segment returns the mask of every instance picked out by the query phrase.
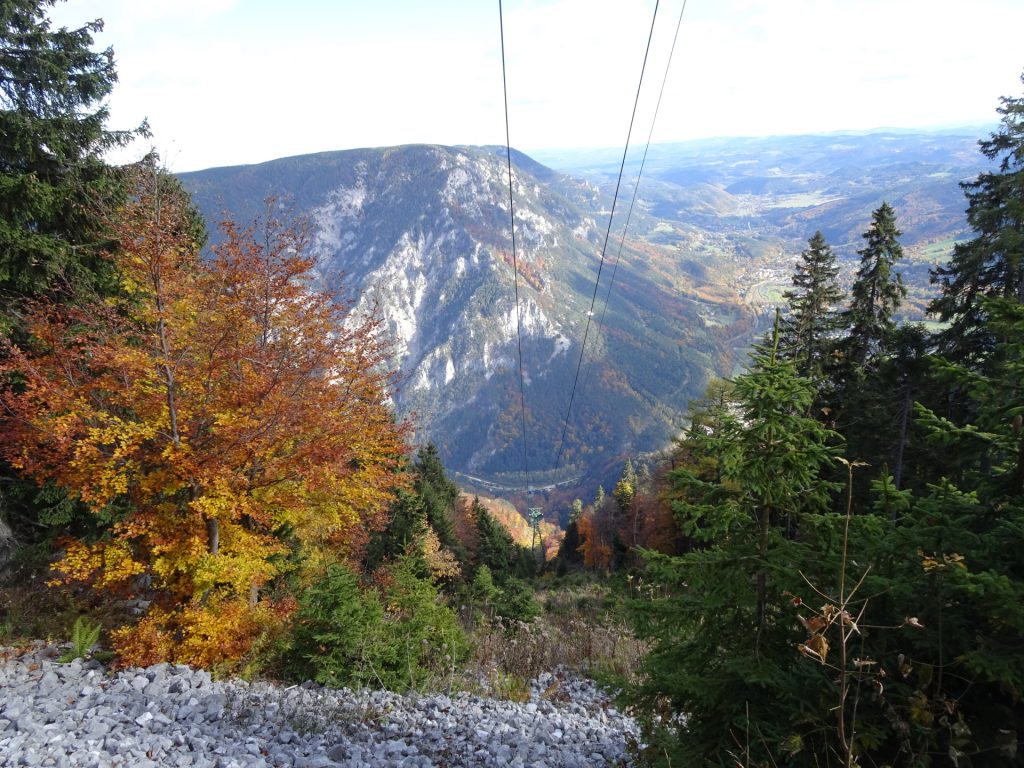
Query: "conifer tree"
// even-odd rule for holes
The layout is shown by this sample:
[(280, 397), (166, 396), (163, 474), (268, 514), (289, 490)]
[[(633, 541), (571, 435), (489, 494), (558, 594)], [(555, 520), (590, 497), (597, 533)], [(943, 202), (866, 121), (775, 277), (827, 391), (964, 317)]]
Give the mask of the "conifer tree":
[(961, 183), (968, 202), (967, 219), (976, 234), (972, 240), (956, 244), (950, 263), (933, 270), (931, 282), (939, 284), (941, 294), (928, 308), (950, 326), (940, 335), (940, 347), (948, 359), (975, 364), (983, 359), (991, 361), (996, 339), (987, 325), (983, 299), (987, 297), (1002, 297), (1024, 302), (1024, 97), (1001, 97), (1001, 106), (996, 110), (1001, 116), (1001, 126), (987, 139), (979, 142), (982, 154), (997, 165), (995, 170), (981, 173), (975, 180)]
[(579, 549), (581, 543), (579, 532), (579, 522), (584, 512), (582, 501), (578, 498), (573, 500), (567, 525), (565, 530), (565, 534), (560, 544), (557, 558), (559, 574), (564, 573), (569, 567), (582, 564), (583, 559)]
[[(846, 334), (836, 345), (837, 361), (831, 372), (831, 390), (828, 395), (829, 405), (834, 409), (836, 427), (847, 443), (847, 459), (866, 463), (880, 470), (896, 461), (904, 432), (902, 414), (907, 412), (906, 391), (900, 392), (903, 387), (899, 372), (890, 365), (897, 343), (910, 342), (910, 336), (897, 334), (895, 315), (906, 292), (896, 265), (902, 254), (894, 211), (888, 203), (884, 203), (873, 212), (870, 226), (863, 236), (866, 246), (859, 251), (861, 261), (851, 292), (851, 303), (842, 318)], [(867, 502), (870, 485), (869, 474), (861, 472), (854, 476), (854, 496), (858, 509)], [(899, 352), (905, 356), (909, 349)]]
[(422, 499), (417, 493), (406, 490), (399, 490), (391, 507), (387, 524), (383, 529), (373, 532), (368, 543), (364, 565), (368, 572), (372, 572), (389, 561), (396, 561), (405, 553), (415, 549), (417, 544), (423, 540), (429, 530)]
[(108, 111), (103, 102), (117, 81), (112, 50), (93, 51), (93, 35), (103, 29), (99, 19), (76, 29), (53, 29), (45, 13), (54, 0), (9, 0), (0, 6), (0, 161), (0, 308), (0, 334), (16, 328), (17, 309), (23, 299), (45, 295), (65, 302), (80, 294), (113, 288), (110, 265), (102, 253), (109, 243), (102, 221), (104, 209), (109, 209), (124, 193), (118, 172), (103, 161), (103, 153), (146, 131), (109, 131), (106, 127)]
[(903, 252), (898, 239), (902, 234), (896, 227), (894, 209), (886, 202), (873, 212), (871, 226), (862, 236), (866, 242), (865, 247), (858, 251), (861, 261), (851, 292), (851, 304), (842, 319), (848, 333), (843, 345), (847, 364), (857, 373), (863, 373), (865, 367), (877, 362), (884, 353), (895, 324), (895, 314), (906, 294), (900, 273), (895, 270), (896, 262), (902, 258)]
[(393, 561), (422, 545), (433, 536), (442, 553), (454, 557), (462, 566), (468, 561), (465, 549), (455, 531), (454, 508), (460, 492), (458, 488), (448, 477), (435, 446), (431, 442), (420, 447), (408, 471), (412, 478), (412, 491), (401, 490), (398, 494), (386, 526), (372, 535), (366, 552), (365, 567), (372, 571), (387, 561)]
[(839, 267), (834, 253), (819, 230), (809, 241), (792, 278), (792, 288), (784, 293), (790, 312), (782, 321), (779, 350), (780, 358), (795, 360), (799, 375), (819, 380), (823, 373), (839, 320), (835, 307), (842, 301), (843, 295), (838, 283)]
[(622, 474), (613, 491), (613, 495), (617, 503), (620, 514), (624, 515), (628, 514), (630, 506), (633, 500), (637, 487), (637, 476), (632, 463), (631, 459), (627, 458), (623, 470)]
[(675, 490), (674, 510), (687, 535), (696, 541), (697, 549), (679, 557), (647, 554), (649, 572), (670, 596), (638, 605), (638, 633), (652, 642), (644, 680), (633, 692), (634, 701), (649, 704), (659, 701), (687, 717), (686, 726), (660, 734), (667, 740), (658, 744), (673, 765), (725, 764), (738, 736), (753, 722), (762, 730), (757, 759), (766, 759), (773, 743), (781, 743), (790, 729), (790, 712), (780, 711), (779, 700), (800, 694), (801, 681), (790, 677), (795, 639), (792, 617), (780, 610), (801, 581), (797, 571), (815, 568), (805, 543), (819, 516), (827, 511), (834, 485), (821, 479), (834, 454), (837, 436), (805, 414), (815, 394), (811, 382), (796, 376), (794, 363), (777, 357), (777, 330), (772, 344), (757, 351), (750, 372), (737, 378), (731, 395), (718, 404), (687, 431), (689, 460), (670, 476)]
[[(109, 131), (106, 127), (108, 112), (103, 102), (117, 81), (112, 50), (93, 51), (93, 35), (102, 29), (102, 21), (94, 21), (76, 29), (53, 29), (46, 15), (54, 0), (9, 0), (0, 4), (0, 339), (8, 335), (21, 345), (25, 343), (23, 323), (25, 302), (44, 297), (63, 303), (82, 302), (115, 289), (114, 269), (102, 251), (112, 246), (102, 218), (126, 194), (122, 173), (103, 162), (103, 152), (147, 131)], [(75, 504), (51, 484), (40, 491), (0, 460), (0, 512), (21, 540), (32, 540), (81, 517)]]
[(454, 518), (454, 508), (460, 492), (458, 486), (448, 477), (436, 447), (433, 443), (427, 443), (418, 450), (414, 467), (414, 481), (416, 490), (422, 501), (427, 522), (437, 535), (442, 545), (456, 554), (461, 561), (465, 561), (465, 552), (455, 533)]
[[(878, 720), (893, 725), (886, 748), (909, 758), (948, 753), (953, 765), (1020, 766), (1022, 757), (1018, 750), (1024, 711), (1024, 671), (1020, 650), (1024, 645), (1024, 558), (1020, 544), (1024, 523), (1024, 408), (1024, 305), (1012, 298), (984, 299), (981, 307), (995, 345), (992, 360), (980, 359), (982, 371), (940, 360), (935, 362), (943, 378), (953, 380), (969, 402), (970, 421), (944, 416), (918, 403), (918, 425), (928, 433), (928, 443), (958, 458), (944, 467), (947, 476), (917, 491), (896, 489), (890, 478), (876, 484), (879, 511), (893, 517), (892, 531), (863, 545), (877, 547), (876, 562), (888, 564), (887, 584), (870, 588), (887, 596), (878, 606), (889, 614), (872, 616), (872, 623), (894, 626), (912, 616), (922, 629), (899, 636), (900, 658), (913, 658), (918, 674), (893, 675)], [(876, 763), (892, 762), (881, 751)]]
[(486, 565), (497, 580), (501, 581), (509, 575), (516, 563), (517, 558), (516, 545), (510, 534), (487, 510), (477, 497), (472, 504), (472, 513), (474, 518), (477, 538), (477, 547), (475, 555), (476, 566)]
[(575, 498), (572, 503), (569, 520), (570, 524), (576, 523), (582, 514), (583, 510), (582, 502), (579, 498)]

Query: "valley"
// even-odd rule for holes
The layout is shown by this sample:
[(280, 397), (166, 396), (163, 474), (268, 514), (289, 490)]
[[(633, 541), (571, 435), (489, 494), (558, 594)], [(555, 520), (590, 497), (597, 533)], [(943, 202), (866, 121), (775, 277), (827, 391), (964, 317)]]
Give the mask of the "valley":
[[(525, 458), (518, 376), (517, 325), (504, 148), (419, 145), (331, 152), (181, 175), (213, 234), (224, 215), (246, 225), (270, 214), (304, 219), (322, 281), (344, 285), (355, 299), (356, 314), (378, 313), (393, 344), (392, 364), (402, 378), (393, 396), (397, 411), (415, 421), (417, 442), (434, 441), (451, 472), (470, 490), (509, 497), (530, 487), (532, 505), (545, 498), (553, 518), (568, 495), (592, 496), (598, 484), (611, 487), (623, 457), (656, 454), (677, 435), (689, 399), (700, 396), (709, 379), (742, 371), (750, 344), (764, 332), (787, 287), (798, 255), (814, 231), (820, 229), (839, 255), (844, 285), (851, 282), (863, 231), (874, 208), (886, 199), (895, 207), (907, 258), (900, 268), (910, 291), (900, 319), (920, 322), (930, 295), (928, 268), (945, 259), (966, 230), (959, 181), (972, 177), (984, 166), (975, 144), (981, 129), (945, 133), (889, 132), (703, 141), (651, 146), (626, 234), (622, 235), (639, 161), (630, 159), (610, 232), (607, 223), (619, 160), (615, 151), (513, 153), (517, 252), (527, 430)], [(568, 425), (567, 410), (591, 300), (597, 298)]]

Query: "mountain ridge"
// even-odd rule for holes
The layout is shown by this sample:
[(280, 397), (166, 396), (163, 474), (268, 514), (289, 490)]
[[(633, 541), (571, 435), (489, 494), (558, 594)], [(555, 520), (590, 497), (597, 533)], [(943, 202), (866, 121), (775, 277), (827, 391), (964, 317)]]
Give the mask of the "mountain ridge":
[(342, 150), (180, 175), (209, 222), (224, 212), (242, 224), (266, 213), (263, 198), (276, 195), (278, 215), (290, 209), (309, 221), (312, 251), (324, 282), (337, 286), (341, 274), (364, 312), (376, 307), (396, 345), (393, 363), (404, 379), (395, 401), (400, 414), (417, 414), (418, 439), (435, 441), (446, 464), (467, 486), (486, 491), (580, 485), (580, 494), (614, 482), (617, 459), (663, 448), (677, 433), (689, 398), (700, 396), (708, 377), (735, 373), (744, 350), (765, 325), (789, 280), (795, 258), (816, 228), (833, 243), (848, 278), (871, 210), (885, 198), (895, 202), (908, 258), (901, 267), (912, 292), (903, 317), (919, 320), (928, 297), (928, 271), (966, 231), (958, 182), (984, 168), (974, 138), (957, 133), (842, 134), (653, 145), (627, 237), (620, 232), (635, 168), (629, 167), (600, 283), (578, 394), (569, 417), (564, 466), (554, 467), (600, 262), (617, 163), (567, 163), (558, 171), (512, 149), (512, 161), (527, 430), (524, 461), (508, 195), (507, 148), (425, 145)]
[[(592, 371), (577, 397), (567, 435), (564, 466), (553, 469), (597, 270), (603, 233), (594, 213), (604, 205), (595, 187), (542, 167), (517, 151), (512, 158), (527, 428), (527, 457), (523, 460), (516, 309), (508, 210), (507, 159), (503, 148), (444, 147), (437, 145), (407, 145), (377, 150), (350, 150), (181, 176), (209, 221), (222, 209), (242, 224), (260, 215), (262, 198), (274, 194), (307, 218), (312, 252), (324, 281), (334, 285), (342, 272), (361, 312), (378, 311), (395, 343), (394, 363), (404, 381), (395, 398), (400, 413), (416, 413), (420, 439), (434, 440), (449, 468), (505, 485), (544, 485), (586, 475), (613, 456), (659, 448), (674, 436), (678, 416), (689, 397), (698, 394), (716, 357), (724, 354), (720, 344), (700, 334), (701, 345), (681, 345), (678, 340), (703, 325), (697, 302), (680, 299), (673, 280), (630, 263), (644, 254), (627, 247), (604, 328), (591, 327), (585, 371)], [(679, 408), (651, 407), (674, 398)]]

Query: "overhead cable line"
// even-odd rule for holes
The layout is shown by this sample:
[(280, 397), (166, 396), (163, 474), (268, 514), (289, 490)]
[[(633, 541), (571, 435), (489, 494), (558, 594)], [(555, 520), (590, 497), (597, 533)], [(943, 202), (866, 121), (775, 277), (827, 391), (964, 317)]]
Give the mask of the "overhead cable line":
[[(652, 119), (646, 144), (637, 175), (631, 200), (605, 297), (600, 317), (597, 324), (597, 331), (599, 334), (603, 326), (623, 249), (626, 235), (630, 223), (653, 135), (654, 130), (668, 77), (686, 7), (686, 0), (683, 0), (658, 97)], [(588, 373), (593, 362), (593, 358), (588, 366)], [(584, 386), (588, 378), (584, 377)]]
[(505, 118), (507, 163), (509, 186), (509, 202), (511, 225), (511, 240), (514, 276), (514, 286), (518, 356), (518, 366), (521, 407), (524, 480), (528, 495), (530, 490), (528, 460), (526, 415), (522, 344), (522, 318), (519, 299), (514, 207), (513, 198), (513, 187), (508, 104), (502, 0), (499, 0), (499, 17), (501, 44), (502, 75)]
[(655, 6), (634, 103), (622, 159), (614, 193), (608, 224), (602, 247), (600, 261), (591, 302), (572, 389), (554, 466), (555, 470), (559, 467), (565, 444), (566, 433), (576, 392), (594, 310), (596, 303), (600, 280), (609, 240), (618, 196), (623, 175), (645, 71), (652, 40), (660, 0), (656, 0)]

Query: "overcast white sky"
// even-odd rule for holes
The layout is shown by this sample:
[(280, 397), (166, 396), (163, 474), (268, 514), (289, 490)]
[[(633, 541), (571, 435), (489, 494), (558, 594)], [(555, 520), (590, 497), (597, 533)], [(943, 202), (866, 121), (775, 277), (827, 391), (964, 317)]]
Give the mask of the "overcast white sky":
[[(151, 142), (174, 172), (246, 163), (320, 151), (423, 142), (450, 144), (504, 144), (498, 0), (67, 0), (50, 13), (57, 25), (75, 26), (97, 17), (107, 24), (97, 43), (114, 46), (120, 80), (110, 100), (113, 128), (128, 128), (148, 117), (154, 135)], [(994, 122), (999, 95), (1021, 95), (1024, 54), (1019, 35), (1024, 26), (1024, 2), (1016, 0), (688, 0), (655, 134), (654, 142), (716, 136), (786, 134), (885, 127), (930, 127)], [(620, 147), (624, 143), (655, 0), (504, 0), (511, 143), (522, 151), (574, 147)], [(645, 140), (683, 0), (661, 0), (634, 140)]]

